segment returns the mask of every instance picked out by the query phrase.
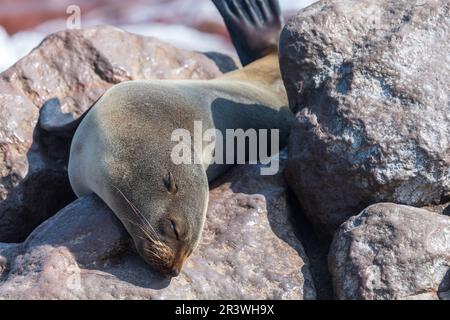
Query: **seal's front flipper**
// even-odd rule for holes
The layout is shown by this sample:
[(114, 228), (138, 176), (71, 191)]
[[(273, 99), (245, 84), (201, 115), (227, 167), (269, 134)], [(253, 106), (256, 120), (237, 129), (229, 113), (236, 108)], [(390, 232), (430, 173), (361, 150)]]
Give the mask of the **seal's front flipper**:
[(237, 51), (241, 61), (244, 66), (272, 52), (277, 51), (279, 37), (282, 25), (282, 15), (278, 0), (212, 0), (221, 14), (224, 20), (234, 45)]
[(72, 113), (62, 113), (60, 101), (58, 98), (53, 98), (46, 101), (40, 111), (39, 124), (42, 129), (59, 137), (72, 138), (76, 130), (81, 122), (88, 111), (74, 121)]

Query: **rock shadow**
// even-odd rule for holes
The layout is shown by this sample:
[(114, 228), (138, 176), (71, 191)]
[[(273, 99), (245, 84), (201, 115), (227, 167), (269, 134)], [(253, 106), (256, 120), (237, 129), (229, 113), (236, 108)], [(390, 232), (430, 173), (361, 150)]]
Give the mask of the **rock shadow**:
[(8, 195), (6, 199), (0, 202), (0, 242), (13, 243), (22, 242), (36, 227), (77, 198), (70, 187), (67, 171), (68, 152), (70, 145), (70, 140), (51, 136), (45, 132), (36, 124), (33, 133), (33, 140), (31, 146), (26, 154), (27, 162), (22, 165), (26, 166), (27, 174), (24, 179), (13, 176), (9, 177), (11, 182), (7, 184)]
[(450, 300), (450, 266), (449, 269), (441, 282), (438, 288), (438, 295), (440, 299), (445, 300)]

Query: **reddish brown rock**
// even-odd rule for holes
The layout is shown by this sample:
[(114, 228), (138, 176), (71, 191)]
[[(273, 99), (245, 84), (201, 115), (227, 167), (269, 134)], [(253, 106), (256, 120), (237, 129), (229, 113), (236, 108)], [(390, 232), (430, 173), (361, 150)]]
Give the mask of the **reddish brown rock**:
[[(66, 11), (69, 6), (74, 5), (79, 7), (83, 16), (90, 13), (94, 10), (100, 9), (101, 15), (97, 13), (96, 17), (105, 19), (118, 13), (125, 10), (125, 8), (133, 8), (143, 1), (136, 0), (130, 0), (126, 2), (115, 0), (61, 0), (57, 1), (45, 0), (32, 1), (26, 0), (0, 0), (0, 25), (4, 27), (8, 33), (12, 34), (22, 30), (30, 29), (43, 23), (49, 20), (58, 19), (64, 19), (69, 16)], [(145, 0), (148, 7), (155, 0)]]

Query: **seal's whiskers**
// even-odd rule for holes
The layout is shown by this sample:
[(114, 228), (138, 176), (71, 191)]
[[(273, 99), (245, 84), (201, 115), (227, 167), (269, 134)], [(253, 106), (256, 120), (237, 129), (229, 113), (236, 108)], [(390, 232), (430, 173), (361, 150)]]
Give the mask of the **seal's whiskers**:
[(135, 205), (127, 198), (119, 188), (113, 185), (112, 185), (121, 195), (125, 200), (127, 203), (131, 208), (136, 215), (137, 216), (148, 226), (151, 232), (159, 239), (159, 236), (151, 225), (149, 221), (145, 218)]
[(130, 219), (126, 219), (127, 221), (137, 227), (143, 232), (146, 237), (147, 238), (145, 238), (138, 236), (143, 240), (147, 240), (152, 242), (153, 243), (157, 241), (159, 241), (153, 237), (150, 233), (140, 225), (136, 223)]
[[(149, 241), (152, 243), (152, 247), (153, 251), (151, 251), (146, 248), (143, 248), (148, 252), (154, 254), (156, 250), (165, 256), (169, 256), (173, 254), (172, 253), (169, 247), (165, 244), (159, 240), (156, 239), (152, 237), (153, 236), (146, 231), (141, 225), (139, 225), (130, 219), (127, 219), (130, 223), (136, 226), (143, 232), (146, 237), (146, 238), (139, 236), (140, 239), (144, 240)], [(156, 255), (160, 258), (163, 258), (159, 255)]]

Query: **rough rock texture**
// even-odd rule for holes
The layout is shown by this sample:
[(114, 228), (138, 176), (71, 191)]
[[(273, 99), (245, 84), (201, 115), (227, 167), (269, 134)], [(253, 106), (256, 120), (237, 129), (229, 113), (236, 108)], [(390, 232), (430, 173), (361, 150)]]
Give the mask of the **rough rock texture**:
[(395, 202), (419, 207), (440, 202), (450, 191), (450, 54), (450, 3), (445, 0), (382, 0), (378, 1), (360, 0), (330, 1), (325, 0), (303, 10), (286, 25), (281, 37), (280, 52), (281, 66), (292, 109), (298, 113), (299, 124), (292, 130), (290, 142), (290, 157), (286, 177), (310, 218), (330, 234), (349, 217), (356, 214), (369, 205), (378, 202)]
[(329, 253), (329, 267), (332, 274), (336, 298), (343, 299), (450, 299), (450, 217), (436, 214), (426, 210), (389, 203), (382, 203), (368, 207), (360, 215), (351, 218), (343, 224), (335, 236)]
[(38, 227), (22, 244), (0, 244), (0, 256), (8, 261), (7, 267), (0, 279), (0, 297), (8, 299), (186, 299), (241, 299), (245, 298), (262, 299), (314, 299), (316, 294), (307, 259), (300, 241), (294, 236), (294, 228), (290, 222), (291, 208), (287, 200), (287, 188), (281, 173), (273, 177), (259, 176), (259, 166), (243, 166), (232, 170), (210, 193), (210, 203), (201, 243), (186, 263), (179, 277), (170, 279), (162, 278), (152, 271), (134, 251), (129, 239), (121, 224), (101, 201), (94, 197), (80, 198)]
[[(181, 50), (153, 38), (133, 35), (107, 25), (89, 29), (65, 31), (51, 35), (27, 56), (0, 75), (0, 242), (20, 242), (40, 223), (74, 199), (67, 178), (65, 169), (68, 142), (50, 137), (36, 128), (40, 107), (49, 99), (56, 97), (60, 99), (65, 112), (72, 112), (76, 117), (84, 111), (111, 86), (120, 82), (135, 79), (209, 79), (218, 76), (221, 72), (215, 62), (202, 54)], [(222, 56), (214, 56), (217, 61), (226, 59)], [(221, 63), (222, 69), (233, 64)]]

